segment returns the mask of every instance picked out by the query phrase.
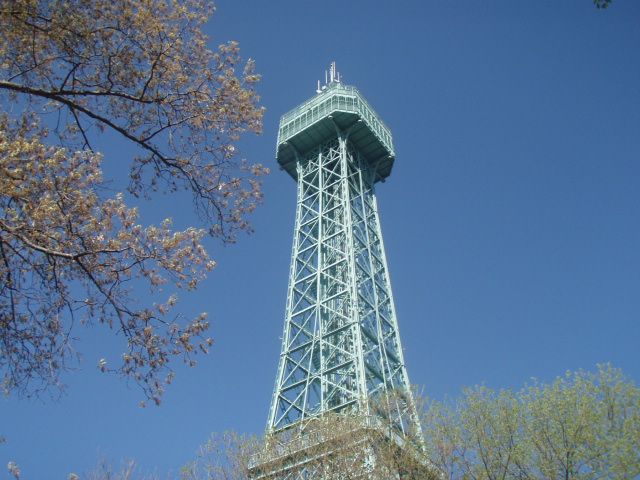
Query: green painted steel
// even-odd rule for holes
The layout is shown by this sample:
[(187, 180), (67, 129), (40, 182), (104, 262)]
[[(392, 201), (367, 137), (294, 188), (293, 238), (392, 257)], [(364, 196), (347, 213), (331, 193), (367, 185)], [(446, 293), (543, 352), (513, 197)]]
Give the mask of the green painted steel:
[(336, 136), (336, 127), (342, 131), (350, 130), (350, 141), (374, 169), (376, 176), (375, 181), (382, 180), (390, 175), (395, 158), (391, 132), (369, 104), (355, 87), (343, 85), (339, 82), (332, 82), (314, 97), (281, 117), (276, 154), (279, 165), (297, 180), (296, 155), (303, 155), (320, 144)]
[[(281, 353), (267, 427), (268, 432), (275, 435), (312, 418), (331, 412), (368, 417), (377, 415), (374, 398), (382, 393), (398, 392), (396, 409), (415, 413), (401, 344), (376, 203), (375, 184), (390, 175), (395, 155), (390, 131), (356, 89), (334, 81), (314, 97), (282, 117), (278, 136), (277, 161), (297, 181), (298, 195), (292, 256)], [(395, 427), (399, 436), (408, 435), (407, 426), (400, 421)]]

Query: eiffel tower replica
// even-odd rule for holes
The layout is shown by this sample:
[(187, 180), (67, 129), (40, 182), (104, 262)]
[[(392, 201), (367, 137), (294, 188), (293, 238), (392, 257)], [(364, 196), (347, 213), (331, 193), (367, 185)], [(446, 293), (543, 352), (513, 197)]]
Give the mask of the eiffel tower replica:
[[(397, 469), (375, 476), (382, 443), (397, 456), (407, 451), (410, 442), (416, 458), (423, 433), (415, 422), (416, 412), (403, 355), (380, 226), (374, 186), (390, 175), (395, 157), (391, 132), (357, 89), (342, 83), (333, 63), (325, 85), (309, 100), (281, 117), (277, 143), (277, 162), (297, 183), (297, 207), (282, 348), (267, 426), (267, 446), (251, 460), (249, 474), (253, 479), (402, 478), (402, 472)], [(356, 476), (339, 468), (358, 468)]]

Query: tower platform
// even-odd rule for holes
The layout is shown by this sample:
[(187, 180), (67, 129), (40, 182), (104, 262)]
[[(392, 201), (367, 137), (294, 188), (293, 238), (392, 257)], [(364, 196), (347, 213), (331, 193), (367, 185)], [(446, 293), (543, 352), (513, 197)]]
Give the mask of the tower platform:
[(391, 132), (373, 109), (355, 87), (344, 85), (337, 81), (333, 81), (313, 97), (281, 117), (278, 136), (276, 156), (280, 166), (297, 180), (296, 163), (296, 154), (303, 155), (316, 146), (336, 136), (336, 128), (340, 131), (350, 131), (349, 139), (360, 153), (376, 171), (376, 181), (383, 180), (390, 175), (395, 159)]

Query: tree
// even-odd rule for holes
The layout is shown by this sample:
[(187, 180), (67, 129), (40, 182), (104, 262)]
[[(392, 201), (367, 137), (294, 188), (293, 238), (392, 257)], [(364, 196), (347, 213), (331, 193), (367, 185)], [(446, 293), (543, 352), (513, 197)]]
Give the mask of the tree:
[(602, 364), (596, 374), (582, 372), (569, 373), (548, 385), (537, 381), (517, 393), (506, 390), (497, 393), (483, 386), (465, 390), (459, 400), (442, 403), (433, 402), (426, 412), (424, 429), (429, 433), (426, 438), (429, 457), (446, 479), (538, 479), (542, 478), (627, 480), (640, 478), (640, 391), (620, 370)]
[[(354, 412), (332, 413), (306, 419), (284, 431), (267, 434), (262, 438), (229, 432), (213, 436), (199, 451), (197, 460), (182, 468), (180, 475), (181, 480), (275, 480), (281, 478), (444, 480), (489, 480), (590, 479), (625, 480), (640, 479), (640, 390), (621, 370), (602, 364), (596, 374), (584, 372), (568, 373), (549, 384), (535, 381), (518, 392), (507, 390), (496, 392), (482, 385), (465, 389), (460, 397), (442, 403), (417, 399), (424, 433), (412, 428), (406, 431), (415, 432), (403, 438), (394, 435), (397, 399), (407, 396), (378, 398), (374, 416), (361, 416)], [(110, 469), (95, 478), (107, 478)], [(306, 476), (297, 475), (303, 469)]]
[[(172, 311), (177, 299), (175, 293), (152, 305), (137, 305), (132, 289), (145, 283), (156, 295), (165, 286), (192, 290), (214, 265), (200, 242), (206, 233), (230, 243), (238, 232), (252, 229), (244, 216), (261, 201), (259, 177), (267, 170), (239, 159), (234, 144), (243, 132), (260, 133), (262, 113), (254, 87), (260, 76), (253, 74), (253, 62), (247, 62), (242, 74), (235, 71), (242, 62), (236, 42), (220, 46), (215, 53), (207, 49), (207, 38), (200, 29), (215, 8), (201, 0), (6, 0), (0, 8), (0, 272), (0, 366), (5, 394), (12, 392), (27, 396), (61, 388), (60, 376), (78, 359), (74, 346), (75, 324), (104, 324), (127, 339), (121, 365), (101, 360), (100, 368), (134, 379), (156, 404), (172, 375), (169, 360), (177, 356), (193, 366), (196, 351), (206, 352), (212, 341), (206, 337), (206, 313), (192, 320)], [(126, 206), (124, 194), (113, 195), (100, 169), (104, 158), (92, 148), (101, 131), (113, 142), (128, 142), (135, 151), (129, 163), (129, 194), (147, 198), (184, 189), (192, 195), (194, 208), (206, 229), (191, 228), (174, 233), (169, 219), (156, 226), (140, 226), (138, 209)]]
[(599, 9), (604, 9), (608, 7), (608, 5), (613, 1), (611, 0), (593, 0), (594, 5)]
[(398, 442), (399, 438), (392, 435), (378, 418), (362, 417), (356, 415), (331, 413), (305, 421), (278, 435), (267, 435), (262, 439), (230, 433), (212, 436), (211, 440), (201, 448), (198, 460), (182, 468), (181, 480), (269, 480), (307, 478), (338, 479), (342, 480), (357, 479), (382, 480), (401, 478), (407, 480), (437, 480), (437, 476), (426, 460), (424, 453), (409, 442)]
[[(304, 418), (286, 429), (276, 432), (267, 432), (263, 438), (240, 435), (234, 432), (215, 435), (199, 450), (199, 459), (182, 469), (182, 480), (224, 479), (229, 480), (268, 480), (305, 478), (386, 480), (390, 479), (421, 480), (435, 480), (439, 478), (425, 455), (422, 433), (415, 423), (416, 417), (412, 401), (408, 401), (407, 392), (393, 391), (363, 401), (363, 408), (372, 413), (364, 416), (354, 404), (351, 409), (338, 412), (328, 412), (318, 416)], [(401, 429), (400, 422), (407, 428)]]
[(66, 480), (98, 480), (158, 480), (169, 479), (170, 475), (162, 476), (156, 473), (146, 474), (141, 473), (136, 462), (130, 459), (124, 459), (117, 465), (108, 459), (106, 455), (103, 455), (96, 466), (90, 471), (80, 476), (74, 473), (69, 474), (66, 478)]

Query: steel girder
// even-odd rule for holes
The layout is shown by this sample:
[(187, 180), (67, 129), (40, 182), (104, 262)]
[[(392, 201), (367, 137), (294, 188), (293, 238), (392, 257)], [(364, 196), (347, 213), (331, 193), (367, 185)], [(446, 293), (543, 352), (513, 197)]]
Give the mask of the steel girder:
[(296, 168), (298, 187), (298, 200), (282, 348), (267, 427), (269, 432), (277, 432), (306, 419), (331, 411), (368, 415), (375, 414), (371, 400), (380, 392), (408, 391), (409, 382), (403, 356), (380, 227), (374, 186), (377, 178), (375, 168), (349, 140), (349, 131), (337, 131), (337, 136), (300, 156), (296, 151)]

